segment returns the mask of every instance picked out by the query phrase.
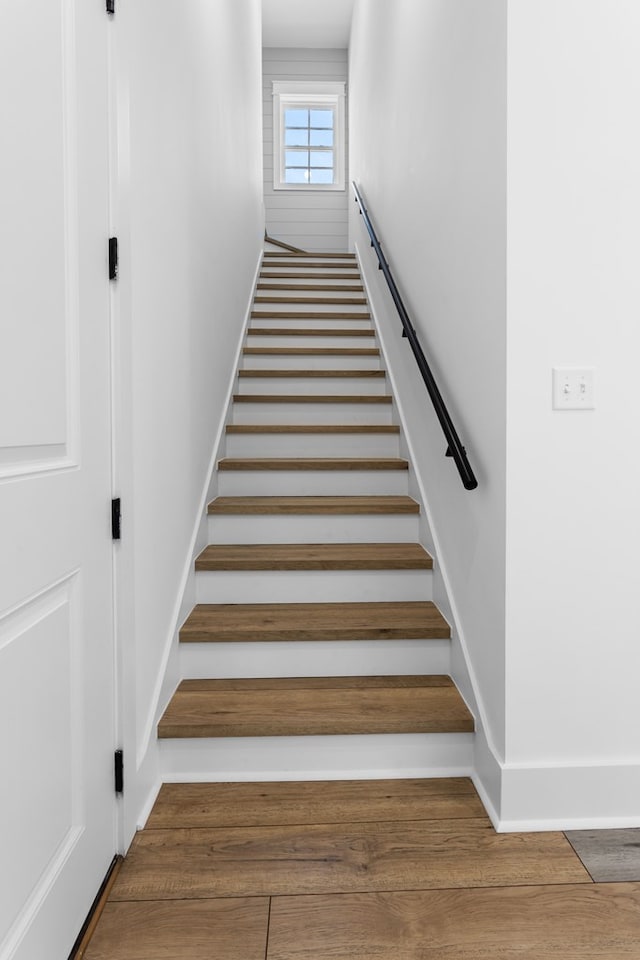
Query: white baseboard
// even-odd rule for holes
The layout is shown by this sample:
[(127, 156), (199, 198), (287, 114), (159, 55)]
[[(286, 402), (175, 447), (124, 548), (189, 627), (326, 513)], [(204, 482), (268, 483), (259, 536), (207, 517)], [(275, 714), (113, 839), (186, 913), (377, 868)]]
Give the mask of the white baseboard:
[(566, 764), (526, 766), (505, 764), (502, 771), (501, 805), (500, 818), (496, 828), (500, 832), (596, 829), (615, 829), (640, 827), (640, 763), (603, 764), (594, 763), (582, 765)]

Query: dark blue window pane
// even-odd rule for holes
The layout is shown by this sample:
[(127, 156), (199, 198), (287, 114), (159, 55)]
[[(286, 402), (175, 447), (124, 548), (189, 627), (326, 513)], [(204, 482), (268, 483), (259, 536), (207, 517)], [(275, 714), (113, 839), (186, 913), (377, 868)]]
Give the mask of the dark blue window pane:
[(329, 169), (312, 169), (310, 172), (310, 184), (333, 184), (333, 170)]
[(310, 165), (314, 167), (333, 167), (333, 151), (310, 151)]
[(285, 127), (308, 127), (309, 123), (309, 110), (305, 109), (285, 109), (284, 114)]
[(310, 126), (316, 128), (333, 129), (334, 122), (333, 119), (333, 110), (329, 109), (310, 109)]
[(310, 130), (310, 147), (333, 147), (333, 130)]
[(305, 169), (286, 169), (285, 174), (285, 183), (294, 184), (304, 184), (308, 182), (308, 171)]

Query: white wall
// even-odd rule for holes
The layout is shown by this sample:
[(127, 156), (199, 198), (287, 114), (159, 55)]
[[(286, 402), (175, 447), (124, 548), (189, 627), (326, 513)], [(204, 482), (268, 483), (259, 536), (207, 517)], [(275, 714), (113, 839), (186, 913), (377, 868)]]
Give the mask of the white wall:
[[(638, 368), (640, 349), (640, 132), (636, 120), (640, 98), (640, 5), (634, 0), (520, 0), (509, 5), (508, 204), (509, 257), (508, 261), (507, 658), (506, 667), (507, 727), (504, 820), (541, 819), (640, 820), (640, 749), (639, 728), (640, 630), (638, 538), (640, 534), (640, 482)], [(573, 413), (551, 410), (551, 369), (553, 365), (594, 366), (596, 371), (596, 410)]]
[[(375, 304), (389, 334), (385, 337), (418, 474), (425, 483), (430, 531), (439, 552), (441, 595), (448, 586), (461, 642), (465, 644), (485, 714), (483, 727), (499, 759), (504, 749), (505, 432), (505, 315), (506, 1), (444, 0), (357, 0), (350, 51), (351, 170), (362, 189), (407, 306), (480, 482), (477, 491), (465, 492), (451, 460), (444, 457), (446, 445), (414, 361), (390, 305), (381, 293)], [(358, 245), (372, 289), (378, 284), (377, 272), (352, 201), (352, 238)], [(499, 790), (491, 798), (499, 806)]]
[[(466, 495), (458, 485), (430, 414), (423, 413), (420, 386), (389, 327), (391, 309), (380, 292), (377, 297), (412, 444), (421, 448), (416, 463), (426, 487), (431, 530), (476, 687), (484, 730), (477, 749), (477, 770), (503, 830), (639, 825), (640, 756), (638, 695), (640, 612), (637, 606), (640, 463), (637, 445), (640, 403), (635, 395), (639, 308), (640, 134), (634, 119), (640, 99), (639, 8), (635, 0), (519, 0), (506, 3), (359, 1), (356, 10), (351, 48), (352, 170), (364, 191), (410, 309), (478, 473), (479, 491)], [(551, 370), (555, 364), (596, 368), (596, 410), (574, 413), (551, 410)], [(351, 230), (366, 265), (372, 260), (355, 214)], [(372, 289), (379, 283), (370, 265), (366, 267)]]
[[(263, 231), (261, 153), (260, 0), (184, 0), (140, 0), (117, 9), (122, 72), (120, 98), (121, 227), (125, 241), (119, 293), (121, 318), (118, 468), (123, 500), (123, 539), (119, 558), (120, 622), (124, 680), (125, 771), (128, 775), (125, 840), (130, 836), (142, 803), (155, 778), (155, 718), (176, 677), (174, 633), (206, 487), (215, 438), (223, 416), (237, 348), (259, 258)], [(170, 664), (161, 695), (166, 658)]]
[(274, 80), (304, 80), (347, 81), (347, 49), (285, 48), (263, 48), (263, 88), (264, 196), (266, 223), (269, 235), (305, 250), (338, 252), (347, 250), (347, 213), (348, 191), (299, 191), (273, 190), (273, 109), (272, 84)]

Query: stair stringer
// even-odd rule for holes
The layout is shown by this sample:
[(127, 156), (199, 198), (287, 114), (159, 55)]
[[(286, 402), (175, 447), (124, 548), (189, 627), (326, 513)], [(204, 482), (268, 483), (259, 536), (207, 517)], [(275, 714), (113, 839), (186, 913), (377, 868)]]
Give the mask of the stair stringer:
[[(374, 326), (394, 400), (394, 408), (400, 427), (400, 454), (409, 461), (409, 494), (422, 505), (419, 520), (420, 542), (434, 558), (433, 579), (433, 599), (451, 626), (451, 676), (475, 719), (473, 782), (496, 829), (500, 822), (502, 768), (503, 762), (493, 740), (474, 669), (465, 638), (437, 532), (429, 521), (430, 513), (427, 481), (416, 468), (419, 458), (415, 456), (415, 448), (394, 370), (393, 358), (394, 352), (390, 344), (391, 328), (381, 320), (386, 312), (380, 304), (378, 295), (370, 282), (370, 271), (377, 270), (377, 262), (373, 266), (374, 254), (369, 252), (372, 264), (368, 265), (356, 240), (354, 247)], [(401, 324), (394, 311), (394, 320)], [(425, 389), (425, 404), (428, 398)], [(452, 482), (458, 479), (452, 475)]]

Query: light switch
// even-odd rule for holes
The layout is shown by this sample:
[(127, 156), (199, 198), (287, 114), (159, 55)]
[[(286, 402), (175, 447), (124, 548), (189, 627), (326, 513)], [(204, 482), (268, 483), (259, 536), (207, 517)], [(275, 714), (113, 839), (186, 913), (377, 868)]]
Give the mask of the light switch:
[(594, 368), (584, 368), (554, 367), (552, 371), (553, 377), (553, 410), (583, 410), (594, 409), (595, 405), (594, 398), (594, 382), (595, 372)]

